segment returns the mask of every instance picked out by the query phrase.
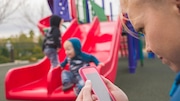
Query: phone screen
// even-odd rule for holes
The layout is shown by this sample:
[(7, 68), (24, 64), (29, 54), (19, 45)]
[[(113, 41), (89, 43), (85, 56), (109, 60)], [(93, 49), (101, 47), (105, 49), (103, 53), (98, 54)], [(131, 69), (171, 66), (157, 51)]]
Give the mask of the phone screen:
[(92, 84), (92, 87), (95, 93), (98, 97), (100, 101), (113, 101), (107, 90), (107, 89), (102, 81), (102, 80), (98, 74), (96, 73), (89, 73), (91, 74), (86, 74), (87, 79), (91, 80)]

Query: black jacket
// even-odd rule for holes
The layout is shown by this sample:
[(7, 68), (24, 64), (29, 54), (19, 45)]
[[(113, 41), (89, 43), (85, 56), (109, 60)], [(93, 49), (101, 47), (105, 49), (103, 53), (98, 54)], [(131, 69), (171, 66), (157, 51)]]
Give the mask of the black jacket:
[[(59, 29), (59, 25), (61, 21), (61, 18), (60, 17), (56, 15), (52, 15), (50, 18), (50, 27), (49, 32), (48, 30), (45, 34), (45, 37), (43, 41), (42, 50), (44, 50), (46, 48), (53, 48), (58, 49), (56, 48), (61, 48), (61, 33)], [(53, 43), (51, 44), (47, 42), (47, 41), (49, 37), (47, 36), (51, 35), (51, 41), (53, 41)]]

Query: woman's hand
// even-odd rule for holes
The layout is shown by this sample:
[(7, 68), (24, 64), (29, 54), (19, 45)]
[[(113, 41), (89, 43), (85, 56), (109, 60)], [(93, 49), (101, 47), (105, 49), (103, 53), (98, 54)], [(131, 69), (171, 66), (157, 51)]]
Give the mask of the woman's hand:
[(102, 76), (101, 76), (104, 82), (111, 93), (115, 99), (117, 101), (128, 101), (128, 97), (127, 96), (120, 88), (115, 85), (109, 80)]
[[(124, 92), (110, 81), (102, 76), (102, 78), (106, 85), (109, 90), (113, 96), (116, 101), (128, 101), (128, 98)], [(92, 93), (92, 88), (91, 81), (89, 80), (87, 80), (84, 87), (83, 87), (76, 100), (77, 101), (97, 101), (97, 97), (93, 94)]]
[(91, 94), (92, 89), (92, 85), (90, 80), (88, 80), (85, 82), (85, 86), (81, 89), (81, 91), (78, 96), (76, 100), (76, 101), (96, 101), (94, 100), (93, 100), (92, 93)]

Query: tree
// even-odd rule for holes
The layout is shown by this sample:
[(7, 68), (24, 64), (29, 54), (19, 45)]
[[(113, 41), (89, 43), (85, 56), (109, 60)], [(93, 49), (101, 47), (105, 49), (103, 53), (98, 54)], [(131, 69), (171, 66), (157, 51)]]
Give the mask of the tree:
[[(21, 2), (22, 0), (1, 0), (0, 7), (0, 24), (7, 22), (9, 21), (7, 20), (9, 20), (11, 15), (15, 13), (17, 9), (21, 6), (22, 3)], [(20, 1), (18, 2), (16, 1)]]
[(29, 35), (30, 40), (33, 41), (34, 35), (34, 31), (32, 30), (30, 30)]
[(10, 24), (17, 28), (15, 29), (19, 29), (24, 32), (25, 31), (32, 30), (36, 32), (38, 31), (38, 29), (37, 25), (39, 20), (51, 14), (48, 4), (46, 0), (1, 0), (0, 5), (0, 24), (4, 24), (6, 25)]
[(19, 37), (19, 41), (24, 42), (28, 41), (28, 39), (25, 33), (21, 33)]
[(21, 11), (22, 12), (20, 12), (24, 19), (23, 20), (25, 23), (29, 25), (29, 28), (31, 28), (31, 26), (37, 26), (38, 21), (44, 17), (45, 17), (51, 14), (50, 11), (49, 6), (48, 8), (47, 2), (46, 0), (42, 0), (45, 2), (39, 3), (37, 4), (39, 5), (35, 5), (36, 3), (35, 1), (33, 5), (33, 2), (28, 2), (28, 0), (24, 0), (24, 1), (20, 3), (24, 4), (20, 7), (22, 8)]

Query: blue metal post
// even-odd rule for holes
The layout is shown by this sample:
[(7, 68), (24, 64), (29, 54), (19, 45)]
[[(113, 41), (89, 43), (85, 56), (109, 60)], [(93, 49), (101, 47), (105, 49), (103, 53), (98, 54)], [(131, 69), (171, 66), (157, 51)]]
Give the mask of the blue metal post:
[[(127, 34), (128, 49), (128, 53), (129, 67), (129, 72), (131, 73), (135, 73), (135, 72), (137, 65), (137, 55), (136, 51), (137, 51), (135, 44), (135, 42), (136, 42), (134, 37), (129, 34)], [(131, 21), (127, 21), (126, 24), (129, 29), (134, 32), (135, 32), (135, 31), (131, 23), (129, 22)]]

